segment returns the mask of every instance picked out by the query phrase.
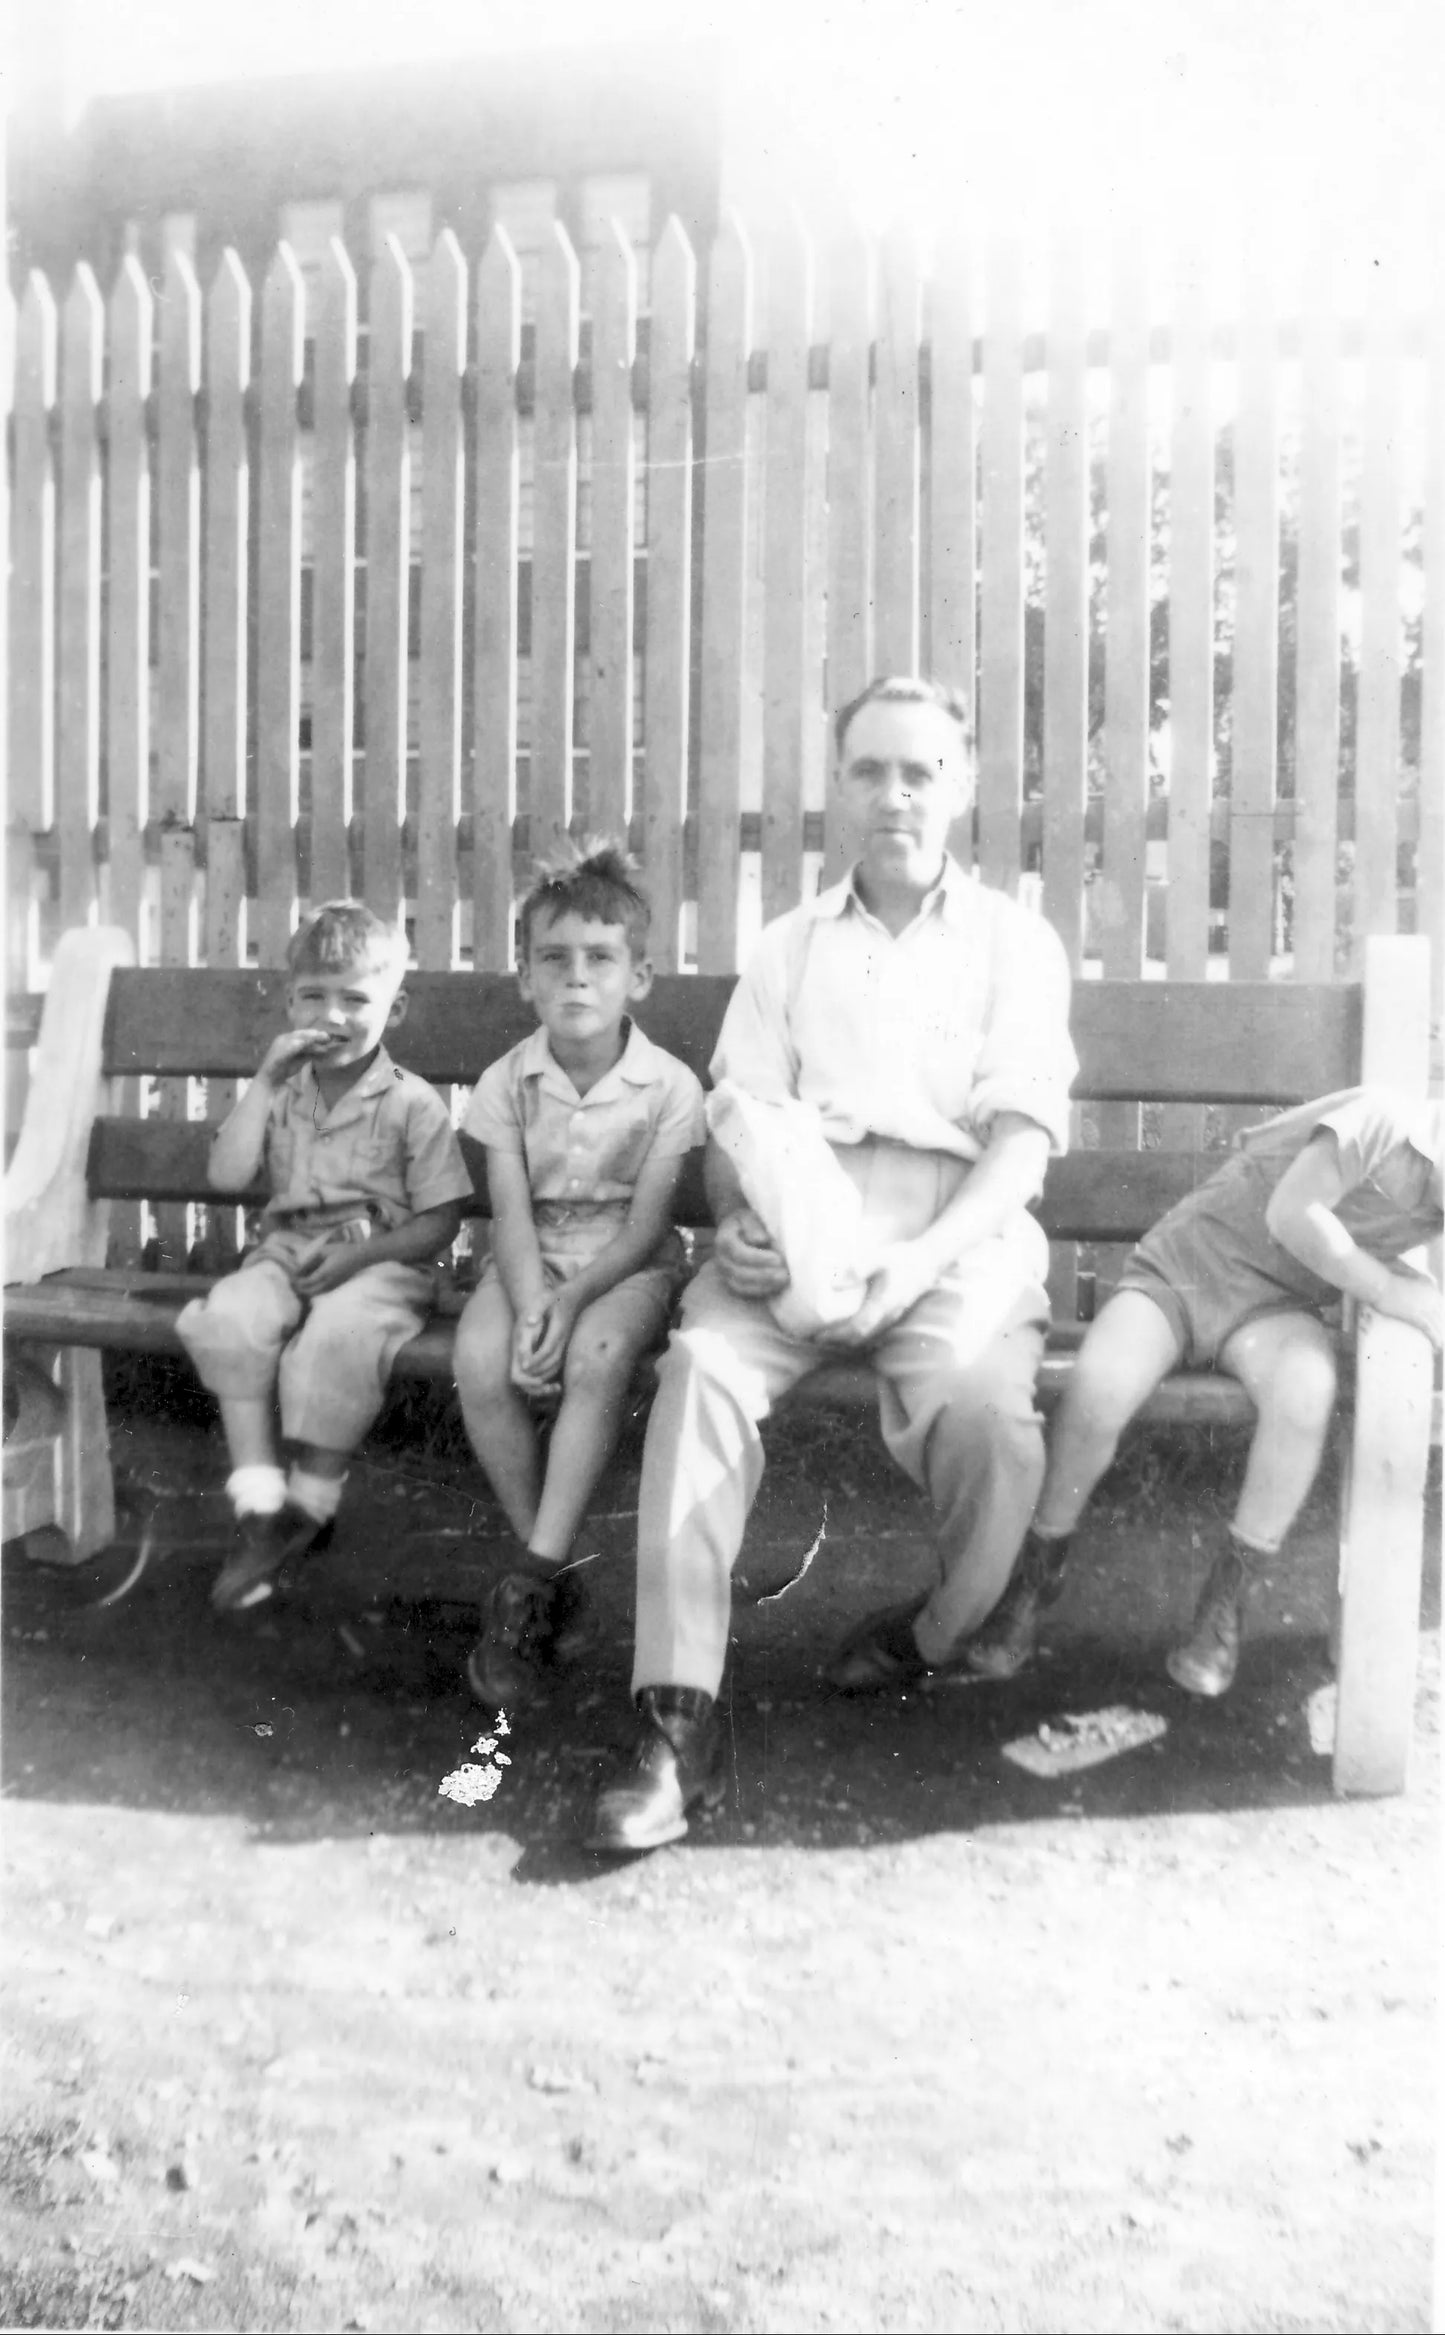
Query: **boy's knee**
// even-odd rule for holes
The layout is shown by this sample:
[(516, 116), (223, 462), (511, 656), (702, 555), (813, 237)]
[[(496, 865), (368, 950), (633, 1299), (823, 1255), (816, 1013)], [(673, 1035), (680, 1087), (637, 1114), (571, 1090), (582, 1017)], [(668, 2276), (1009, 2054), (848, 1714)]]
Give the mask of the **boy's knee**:
[(1070, 1373), (1060, 1409), (1060, 1423), (1093, 1439), (1106, 1438), (1116, 1441), (1130, 1421), (1137, 1406), (1136, 1388), (1116, 1367), (1111, 1355), (1090, 1356), (1086, 1346), (1080, 1353)]
[(573, 1336), (564, 1358), (563, 1373), (564, 1388), (569, 1392), (588, 1393), (609, 1393), (629, 1381), (640, 1349), (636, 1341), (627, 1339), (615, 1331), (602, 1330)]
[(1338, 1376), (1334, 1353), (1328, 1346), (1311, 1344), (1293, 1351), (1273, 1374), (1269, 1389), (1260, 1406), (1274, 1420), (1304, 1432), (1317, 1432), (1327, 1425), (1334, 1407)]

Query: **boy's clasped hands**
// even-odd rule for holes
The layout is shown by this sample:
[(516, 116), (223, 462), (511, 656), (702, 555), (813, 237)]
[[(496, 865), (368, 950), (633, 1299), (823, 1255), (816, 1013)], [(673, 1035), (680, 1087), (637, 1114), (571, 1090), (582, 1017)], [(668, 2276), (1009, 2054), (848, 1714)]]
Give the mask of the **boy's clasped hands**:
[(565, 1287), (543, 1293), (534, 1306), (516, 1319), (512, 1343), (511, 1380), (519, 1391), (536, 1401), (560, 1401), (562, 1365), (580, 1309)]

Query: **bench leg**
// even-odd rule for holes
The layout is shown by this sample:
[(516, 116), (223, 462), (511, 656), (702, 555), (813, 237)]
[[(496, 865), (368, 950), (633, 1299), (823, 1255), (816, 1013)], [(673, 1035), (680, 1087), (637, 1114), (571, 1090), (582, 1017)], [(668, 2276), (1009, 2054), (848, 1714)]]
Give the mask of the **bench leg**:
[(1433, 1357), (1426, 1337), (1409, 1326), (1375, 1313), (1365, 1313), (1358, 1336), (1354, 1429), (1342, 1493), (1341, 1596), (1333, 1783), (1336, 1794), (1389, 1795), (1405, 1790), (1412, 1732), (1423, 1543), (1424, 1499), (1432, 1404)]
[(31, 1348), (12, 1354), (7, 1365), (15, 1414), (6, 1434), (3, 1453), (3, 1536), (6, 1541), (44, 1533), (47, 1560), (84, 1563), (113, 1541), (116, 1527), (113, 1482), (99, 1352), (67, 1347), (57, 1353)]

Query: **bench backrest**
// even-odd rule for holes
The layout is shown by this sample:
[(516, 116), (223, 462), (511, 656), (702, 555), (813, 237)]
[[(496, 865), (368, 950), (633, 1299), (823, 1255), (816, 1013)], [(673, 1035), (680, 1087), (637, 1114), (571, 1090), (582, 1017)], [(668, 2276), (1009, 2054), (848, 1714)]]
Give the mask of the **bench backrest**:
[[(1080, 982), (1075, 985), (1071, 1025), (1082, 1068), (1073, 1093), (1080, 1102), (1214, 1103), (1257, 1107), (1260, 1115), (1357, 1082), (1362, 1075), (1363, 995), (1361, 984)], [(280, 1022), (286, 975), (279, 972), (145, 969), (112, 975), (103, 1062), (111, 1076), (166, 1075), (230, 1079), (249, 1077)], [(1115, 1242), (1135, 1238), (1217, 1164), (1217, 1156), (1189, 1151), (1079, 1151), (1051, 1165), (1040, 1215), (1052, 1239)], [(510, 976), (415, 972), (409, 978), (410, 1008), (391, 1048), (397, 1060), (440, 1086), (466, 1085), (534, 1026)], [(103, 1117), (96, 1126), (87, 1173), (95, 1195), (119, 1199), (214, 1200), (204, 1177), (210, 1131), (197, 1121)], [(733, 977), (674, 975), (660, 978), (638, 1017), (648, 1034), (705, 1078)], [(687, 1225), (709, 1222), (695, 1162), (681, 1194), (680, 1216)]]

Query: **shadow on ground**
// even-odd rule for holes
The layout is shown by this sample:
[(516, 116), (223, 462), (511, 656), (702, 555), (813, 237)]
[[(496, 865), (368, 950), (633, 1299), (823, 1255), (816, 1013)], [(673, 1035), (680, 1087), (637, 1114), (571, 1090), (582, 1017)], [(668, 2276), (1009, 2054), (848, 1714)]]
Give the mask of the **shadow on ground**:
[[(115, 1606), (86, 1605), (96, 1577), (36, 1565), (8, 1549), (4, 1583), (10, 1793), (19, 1798), (234, 1816), (271, 1844), (384, 1833), (499, 1833), (522, 1851), (513, 1878), (534, 1883), (585, 1883), (599, 1868), (576, 1844), (597, 1779), (632, 1731), (627, 1699), (637, 1448), (630, 1440), (600, 1500), (592, 1657), (505, 1745), (512, 1762), (492, 1803), (463, 1810), (437, 1791), (487, 1726), (463, 1684), (476, 1608), (501, 1562), (501, 1520), (445, 1425), (418, 1440), (405, 1416), (368, 1449), (349, 1486), (341, 1553), (303, 1579), (285, 1609), (228, 1625), (211, 1616), (207, 1595), (227, 1533), (219, 1441), (205, 1420), (135, 1419), (115, 1439), (128, 1544), (153, 1526), (157, 1550), (140, 1584)], [(1200, 1705), (1168, 1682), (1162, 1654), (1188, 1610), (1241, 1460), (1237, 1441), (1141, 1441), (1101, 1490), (1038, 1664), (1012, 1684), (937, 1685), (901, 1698), (842, 1699), (819, 1676), (829, 1646), (861, 1614), (927, 1583), (933, 1563), (923, 1507), (861, 1423), (801, 1413), (771, 1429), (769, 1470), (740, 1573), (726, 1702), (732, 1774), (724, 1808), (693, 1829), (696, 1848), (772, 1842), (826, 1849), (1082, 1813), (1099, 1818), (1292, 1806), (1330, 1797), (1317, 1709), (1330, 1684), (1327, 1638), (1336, 1484), (1327, 1470), (1299, 1530), (1259, 1594), (1240, 1680), (1225, 1703)], [(1121, 1708), (1163, 1724), (1156, 1738), (1080, 1772), (1043, 1778), (1020, 1767), (1008, 1747), (1094, 1713)], [(1438, 1618), (1438, 1578), (1430, 1578), (1425, 1621)], [(789, 1585), (821, 1531), (822, 1542), (804, 1577)], [(1434, 1695), (1433, 1660), (1422, 1667), (1421, 1695)]]

